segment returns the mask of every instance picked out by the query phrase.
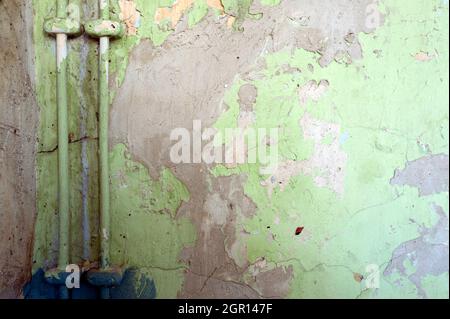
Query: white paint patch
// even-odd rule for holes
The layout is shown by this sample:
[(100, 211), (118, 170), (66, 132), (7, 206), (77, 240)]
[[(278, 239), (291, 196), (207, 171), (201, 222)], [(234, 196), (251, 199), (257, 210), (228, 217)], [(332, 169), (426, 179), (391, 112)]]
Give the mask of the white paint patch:
[(108, 3), (109, 0), (99, 0), (99, 6), (101, 10), (105, 9), (107, 7)]
[(254, 276), (256, 276), (267, 268), (267, 262), (265, 258), (264, 257), (260, 257), (260, 258), (256, 260), (254, 264), (250, 267), (249, 268), (250, 273)]
[(214, 194), (208, 195), (207, 199), (204, 204), (204, 209), (208, 214), (212, 222), (217, 225), (221, 226), (226, 224), (227, 219), (228, 215), (228, 211), (227, 202), (221, 198), (219, 194)]
[(434, 59), (436, 55), (421, 51), (414, 55), (415, 60), (422, 62), (427, 62)]
[(67, 57), (68, 52), (67, 49), (67, 35), (65, 34), (60, 33), (56, 35), (57, 51), (57, 68), (60, 69), (61, 65), (65, 60)]
[[(100, 55), (103, 55), (108, 53), (109, 47), (109, 38), (107, 37), (101, 37), (100, 40)], [(106, 81), (108, 84), (109, 80), (109, 64), (108, 59), (106, 59), (105, 66), (105, 73)]]
[(227, 250), (229, 256), (233, 259), (236, 264), (237, 265), (242, 268), (246, 266), (248, 264), (247, 257), (247, 250), (246, 239), (248, 238), (249, 234), (249, 233), (242, 229), (241, 230), (237, 230), (236, 232), (238, 236), (239, 240), (237, 239), (233, 242), (229, 250)]
[(239, 135), (233, 137), (230, 143), (226, 145), (225, 153), (227, 159), (231, 159), (231, 161), (226, 161), (228, 162), (224, 165), (228, 168), (234, 168), (241, 164), (245, 163), (245, 159), (248, 158), (249, 152), (247, 143), (245, 142), (245, 138), (248, 128), (255, 123), (256, 117), (254, 112), (250, 111), (241, 111), (238, 118), (238, 128), (241, 130)]
[(104, 54), (108, 52), (109, 46), (109, 38), (107, 37), (101, 37), (100, 40), (100, 54)]
[(315, 102), (317, 102), (325, 93), (328, 89), (329, 85), (329, 82), (325, 80), (321, 80), (318, 84), (316, 81), (313, 80), (308, 82), (305, 85), (300, 88), (299, 93), (300, 105), (304, 105), (311, 100)]
[(280, 223), (280, 217), (278, 216), (277, 215), (274, 221), (274, 224), (277, 225), (281, 224)]
[(102, 229), (103, 237), (106, 241), (107, 240), (109, 239), (108, 233), (106, 229), (104, 228)]
[[(279, 187), (281, 191), (284, 191), (292, 177), (302, 174), (312, 176), (315, 184), (319, 187), (328, 188), (339, 194), (343, 194), (344, 190), (345, 168), (347, 160), (347, 154), (340, 149), (340, 143), (339, 139), (340, 133), (340, 128), (339, 124), (327, 123), (313, 118), (306, 112), (300, 122), (305, 139), (312, 140), (315, 144), (313, 154), (309, 159), (302, 161), (294, 161), (290, 160), (279, 164), (276, 172), (261, 184), (268, 188), (268, 194), (271, 196), (275, 188)], [(330, 138), (331, 142), (327, 144), (322, 142), (326, 138)]]

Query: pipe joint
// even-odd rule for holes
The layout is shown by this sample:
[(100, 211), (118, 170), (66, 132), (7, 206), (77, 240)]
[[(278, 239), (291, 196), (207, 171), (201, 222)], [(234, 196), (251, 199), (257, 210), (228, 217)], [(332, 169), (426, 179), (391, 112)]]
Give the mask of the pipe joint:
[(115, 287), (120, 285), (123, 279), (124, 273), (124, 269), (117, 267), (111, 267), (113, 268), (104, 269), (98, 270), (100, 269), (91, 269), (87, 274), (87, 280), (91, 285), (99, 287), (108, 288)]
[(62, 34), (66, 34), (70, 36), (76, 36), (82, 34), (82, 26), (79, 21), (69, 18), (63, 18), (56, 17), (47, 19), (44, 23), (44, 29), (46, 33), (53, 35)]
[(72, 274), (71, 272), (67, 272), (57, 268), (49, 270), (45, 274), (45, 278), (46, 282), (52, 285), (59, 286), (65, 286), (68, 276)]
[(123, 36), (125, 30), (123, 26), (120, 22), (109, 20), (93, 20), (86, 23), (84, 27), (87, 34), (94, 38), (106, 37), (115, 38), (119, 38)]

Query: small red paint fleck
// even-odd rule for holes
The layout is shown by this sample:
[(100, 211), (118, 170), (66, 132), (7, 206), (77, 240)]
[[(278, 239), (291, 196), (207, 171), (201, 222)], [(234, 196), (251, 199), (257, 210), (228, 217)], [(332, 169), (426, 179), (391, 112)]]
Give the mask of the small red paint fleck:
[(297, 227), (295, 233), (296, 236), (300, 235), (303, 231), (304, 229), (304, 227)]

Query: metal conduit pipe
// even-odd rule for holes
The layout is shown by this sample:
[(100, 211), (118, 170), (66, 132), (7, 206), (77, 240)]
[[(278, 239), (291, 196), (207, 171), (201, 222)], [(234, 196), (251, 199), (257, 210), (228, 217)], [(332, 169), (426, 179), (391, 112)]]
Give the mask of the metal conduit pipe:
[(56, 5), (56, 17), (46, 20), (44, 24), (44, 30), (48, 33), (56, 36), (56, 63), (57, 71), (56, 75), (57, 79), (56, 91), (57, 95), (57, 116), (58, 138), (58, 202), (59, 224), (59, 241), (58, 264), (57, 268), (47, 272), (46, 277), (48, 282), (59, 286), (59, 298), (64, 299), (69, 299), (69, 292), (65, 284), (65, 278), (67, 277), (66, 268), (70, 262), (70, 219), (69, 196), (69, 145), (68, 122), (67, 81), (67, 41), (69, 35), (81, 34), (81, 26), (78, 20), (68, 17), (68, 0), (57, 0)]
[[(101, 267), (105, 269), (110, 266), (109, 261), (110, 215), (110, 198), (109, 175), (109, 163), (108, 159), (109, 155), (108, 145), (109, 127), (109, 87), (108, 83), (109, 79), (109, 37), (103, 35), (99, 40), (99, 117), (99, 150), (100, 172), (100, 229), (102, 230), (101, 243)], [(101, 19), (105, 21), (109, 19), (109, 0), (100, 0), (100, 11)]]
[(98, 88), (99, 92), (99, 160), (100, 206), (100, 264), (101, 270), (88, 273), (88, 281), (94, 285), (100, 286), (101, 299), (110, 299), (110, 287), (119, 284), (122, 276), (120, 270), (114, 269), (110, 263), (110, 198), (109, 153), (109, 143), (108, 139), (109, 133), (109, 52), (110, 38), (120, 37), (123, 33), (123, 26), (118, 22), (110, 20), (110, 5), (109, 0), (99, 0), (99, 13), (100, 19), (88, 22), (85, 26), (86, 33), (95, 38), (99, 38), (99, 84)]

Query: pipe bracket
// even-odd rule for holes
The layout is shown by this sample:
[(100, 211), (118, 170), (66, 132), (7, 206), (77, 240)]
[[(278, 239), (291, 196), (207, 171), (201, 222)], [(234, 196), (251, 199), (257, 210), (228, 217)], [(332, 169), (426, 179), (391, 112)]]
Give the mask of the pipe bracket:
[(111, 287), (118, 286), (122, 283), (123, 275), (125, 270), (121, 268), (117, 267), (112, 268), (99, 270), (100, 269), (91, 269), (87, 274), (87, 280), (91, 285), (99, 287)]
[(115, 38), (119, 38), (123, 36), (125, 30), (123, 26), (120, 22), (109, 20), (93, 20), (85, 23), (85, 29), (86, 33), (92, 37), (96, 38), (105, 37)]
[(67, 272), (57, 268), (49, 270), (45, 274), (45, 278), (46, 282), (52, 285), (60, 286), (64, 286), (66, 283), (67, 277), (72, 274), (71, 272)]
[(62, 18), (54, 17), (45, 20), (44, 24), (44, 28), (45, 32), (52, 35), (61, 34), (65, 34), (74, 36), (82, 34), (82, 26), (79, 21), (69, 18)]

